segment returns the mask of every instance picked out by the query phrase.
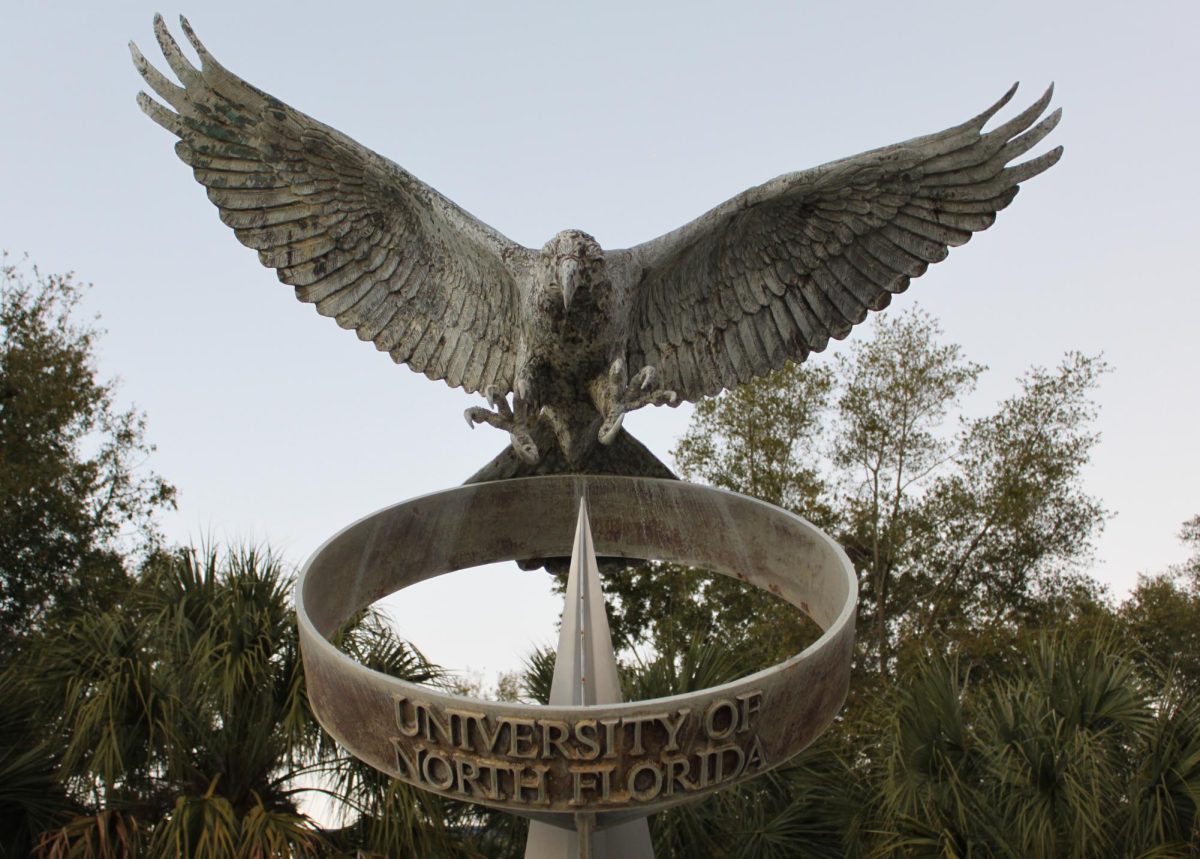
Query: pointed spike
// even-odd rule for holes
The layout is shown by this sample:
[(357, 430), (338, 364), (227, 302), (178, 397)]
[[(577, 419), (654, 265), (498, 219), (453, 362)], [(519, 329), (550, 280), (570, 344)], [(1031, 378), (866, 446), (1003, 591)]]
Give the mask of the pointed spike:
[(606, 615), (587, 509), (586, 499), (581, 498), (566, 594), (550, 703), (562, 706), (610, 703), (619, 703), (621, 699), (619, 678)]

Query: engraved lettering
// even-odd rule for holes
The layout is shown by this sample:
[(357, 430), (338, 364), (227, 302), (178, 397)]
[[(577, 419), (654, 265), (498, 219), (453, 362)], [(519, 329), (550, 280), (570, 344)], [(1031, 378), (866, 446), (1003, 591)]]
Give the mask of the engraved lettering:
[(754, 691), (737, 696), (741, 706), (740, 724), (738, 730), (739, 733), (744, 732), (750, 729), (752, 719), (760, 711), (763, 695), (762, 691)]
[[(512, 800), (519, 802), (531, 802), (543, 805), (549, 804), (546, 792), (546, 773), (549, 767), (545, 765), (529, 765), (521, 767), (509, 767), (513, 782), (513, 791)], [(531, 800), (526, 799), (525, 791), (533, 791), (535, 797)]]
[(621, 723), (621, 719), (607, 719), (599, 721), (605, 730), (605, 745), (606, 751), (604, 755), (605, 758), (614, 758), (618, 756), (616, 740), (616, 727)]
[(642, 742), (642, 729), (644, 724), (664, 720), (668, 717), (668, 714), (648, 714), (650, 715), (631, 717), (624, 720), (625, 724), (629, 724), (633, 726), (633, 744), (630, 750), (630, 755), (643, 755), (645, 752)]
[[(420, 771), (424, 781), (439, 790), (448, 790), (455, 784), (455, 772), (449, 760), (444, 756), (434, 751), (422, 750), (424, 754), (417, 755), (421, 761)], [(442, 774), (438, 774), (435, 764), (441, 765)]]
[(542, 731), (542, 741), (541, 758), (551, 758), (551, 748), (556, 749), (558, 754), (567, 759), (574, 757), (563, 744), (570, 736), (570, 725), (566, 722), (555, 720), (540, 720)]
[(616, 767), (612, 765), (575, 766), (571, 770), (573, 789), (573, 797), (570, 804), (578, 806), (587, 804), (583, 796), (584, 791), (596, 792), (598, 786), (600, 797), (600, 802), (607, 803), (611, 801), (611, 776)]
[(489, 798), (495, 800), (504, 800), (506, 797), (501, 793), (500, 789), (499, 780), (500, 766), (498, 762), (481, 761), (481, 764), (485, 769), (489, 776), (488, 789), (484, 794)]
[[(714, 783), (718, 784), (724, 781), (734, 779), (741, 773), (745, 763), (745, 754), (740, 747), (731, 745), (718, 750), (716, 760), (716, 771)], [(730, 754), (734, 755), (736, 761), (732, 769), (726, 771), (725, 766), (726, 756)]]
[(584, 746), (585, 750), (580, 753), (580, 757), (584, 760), (593, 760), (599, 757), (601, 749), (598, 732), (598, 722), (593, 719), (584, 719), (575, 723), (574, 732), (576, 740)]
[(697, 789), (700, 785), (690, 782), (685, 776), (691, 771), (691, 766), (687, 758), (677, 756), (663, 757), (663, 763), (666, 768), (666, 794), (672, 797), (677, 786), (681, 792), (689, 792)]
[(422, 717), (422, 726), (425, 739), (430, 742), (435, 742), (434, 733), (435, 727), (440, 738), (437, 742), (444, 744), (452, 744), (450, 729), (447, 723), (438, 716), (428, 704), (416, 704), (418, 715)]
[(492, 732), (488, 734), (488, 724), (489, 720), (485, 717), (477, 723), (477, 728), (483, 749), (488, 752), (495, 753), (501, 733), (505, 723), (503, 720), (497, 722)]
[(664, 715), (660, 720), (667, 732), (667, 743), (664, 747), (664, 751), (675, 751), (679, 748), (678, 739), (679, 732), (689, 715), (689, 711), (685, 709), (677, 711), (675, 722), (672, 722), (669, 715)]
[(572, 769), (573, 789), (573, 796), (571, 801), (571, 805), (580, 806), (584, 805), (583, 794), (584, 790), (595, 790), (596, 786), (596, 775), (595, 771)]
[(714, 762), (719, 753), (711, 750), (703, 750), (697, 753), (697, 757), (700, 767), (700, 777), (699, 786), (706, 789), (712, 782), (712, 775)]
[(418, 718), (415, 705), (410, 705), (408, 709), (412, 712), (412, 716), (411, 721), (407, 720), (405, 714), (405, 704), (408, 699), (403, 696), (395, 696), (394, 700), (395, 706), (395, 713), (397, 728), (404, 736), (413, 737), (417, 736), (419, 729)]
[[(661, 792), (663, 784), (663, 771), (656, 762), (647, 760), (638, 763), (629, 770), (626, 781), (626, 788), (629, 795), (634, 799), (640, 801), (647, 801), (653, 799)], [(647, 786), (638, 787), (639, 778), (644, 774), (648, 774), (650, 778)], [(643, 780), (643, 784), (647, 783)]]
[(625, 806), (709, 790), (770, 769), (764, 743), (753, 728), (764, 712), (761, 690), (711, 701), (702, 712), (686, 709), (617, 718), (542, 719), (492, 716), (482, 711), (442, 708), (428, 702), (393, 695), (396, 734), (391, 737), (396, 775), (418, 786), (470, 800), (562, 809)]
[[(480, 767), (468, 758), (458, 757), (454, 760), (458, 783), (455, 791), (467, 796), (472, 796), (472, 790), (486, 794), (478, 789), (477, 783), (480, 777)], [(494, 799), (497, 797), (488, 797)]]
[(473, 732), (471, 728), (487, 718), (485, 714), (480, 712), (459, 710), (446, 710), (452, 734), (457, 733), (457, 742), (460, 749), (471, 752), (476, 752), (472, 738)]
[(419, 768), (417, 762), (417, 755), (403, 744), (399, 738), (391, 738), (396, 755), (396, 767), (401, 776), (415, 779), (419, 779)]
[(706, 711), (704, 719), (704, 729), (707, 736), (713, 740), (721, 740), (729, 737), (736, 731), (738, 720), (738, 710), (734, 701), (730, 699), (717, 699), (710, 704)]
[(749, 749), (746, 755), (745, 769), (747, 772), (764, 770), (768, 767), (760, 738), (755, 736)]
[(510, 757), (533, 758), (537, 757), (537, 744), (534, 738), (534, 732), (535, 720), (529, 719), (507, 718), (503, 720), (509, 727), (509, 752)]

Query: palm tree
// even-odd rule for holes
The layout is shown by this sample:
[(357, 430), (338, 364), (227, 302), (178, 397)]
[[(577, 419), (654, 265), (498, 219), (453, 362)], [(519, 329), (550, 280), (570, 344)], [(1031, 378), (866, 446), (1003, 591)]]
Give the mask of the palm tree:
[[(408, 788), (385, 783), (374, 792), (364, 786), (377, 777), (344, 753), (318, 728), (307, 703), (291, 599), (292, 581), (277, 557), (268, 551), (245, 548), (228, 551), (181, 551), (152, 558), (119, 608), (79, 619), (42, 649), (40, 675), (61, 715), (56, 727), (63, 739), (62, 774), (80, 804), (91, 811), (46, 835), (40, 847), (44, 856), (130, 855), (135, 850), (151, 856), (246, 857), (331, 855), (360, 846), (355, 836), (368, 836), (369, 846), (387, 851), (454, 844), (445, 821)], [(342, 633), (341, 645), (365, 663), (417, 682), (436, 680), (439, 671), (394, 635), (377, 614), (366, 612)], [(359, 820), (342, 830), (324, 831), (302, 810), (301, 798), (316, 792), (327, 793)], [(125, 846), (110, 853), (118, 833)], [(387, 818), (389, 828), (380, 834), (378, 821)]]
[(14, 662), (0, 667), (0, 858), (28, 856), (39, 832), (63, 823), (78, 810), (57, 778), (58, 763), (61, 756), (61, 744), (43, 733), (41, 719), (25, 666)]
[(1156, 689), (1137, 674), (1136, 663), (1106, 636), (1074, 637), (1056, 634), (1031, 641), (1006, 676), (996, 676), (975, 687), (969, 673), (945, 658), (933, 657), (915, 666), (898, 688), (886, 694), (893, 716), (875, 751), (879, 801), (873, 826), (881, 837), (872, 856), (1050, 858), (1190, 856), (1200, 855), (1200, 709), (1194, 701), (1183, 699), (1169, 677)]

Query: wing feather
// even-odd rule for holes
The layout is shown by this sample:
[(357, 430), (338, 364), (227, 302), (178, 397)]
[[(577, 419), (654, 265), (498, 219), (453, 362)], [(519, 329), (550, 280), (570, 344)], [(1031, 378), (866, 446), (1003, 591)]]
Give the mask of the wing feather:
[(492, 384), (509, 391), (514, 372), (520, 301), (518, 271), (534, 253), (501, 236), (390, 161), (245, 82), (216, 62), (184, 19), (181, 26), (199, 58), (199, 68), (187, 58), (158, 15), (153, 26), (160, 49), (178, 84), (153, 67), (133, 44), (130, 48), (135, 66), (160, 102), (141, 92), (137, 103), (150, 118), (180, 139), (174, 147), (240, 241), (258, 252), (260, 261), (296, 290), (297, 297), (415, 370), (476, 392)]
[(807, 357), (846, 335), (873, 310), (881, 310), (917, 276), (992, 223), (1017, 194), (1020, 183), (1046, 170), (1061, 157), (1061, 147), (1008, 167), (1044, 140), (1060, 121), (1060, 109), (1047, 114), (1053, 88), (1010, 119), (985, 132), (985, 125), (1012, 99), (1016, 86), (995, 104), (968, 121), (947, 130), (776, 179), (741, 194), (670, 234), (622, 252), (630, 270), (639, 273), (629, 285), (629, 356), (653, 361), (681, 398), (693, 400)]

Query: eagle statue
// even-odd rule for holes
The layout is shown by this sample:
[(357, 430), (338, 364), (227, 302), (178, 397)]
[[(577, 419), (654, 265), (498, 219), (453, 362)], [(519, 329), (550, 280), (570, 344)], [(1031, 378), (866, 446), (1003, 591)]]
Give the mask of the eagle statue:
[(606, 251), (587, 232), (566, 229), (536, 251), (513, 242), (392, 162), (238, 78), (215, 61), (183, 18), (180, 25), (200, 59), (196, 68), (156, 16), (155, 35), (178, 84), (163, 75), (130, 43), (136, 68), (162, 102), (140, 91), (137, 103), (148, 116), (180, 139), (174, 147), (220, 211), (220, 217), (299, 298), (416, 372), (485, 397), (490, 407), (469, 407), (466, 420), (507, 430), (512, 443), (471, 481), (558, 472), (670, 476), (669, 470), (621, 427), (624, 414), (647, 405), (672, 405), (713, 395), (798, 361), (840, 339), (976, 231), (986, 229), (1017, 194), (1019, 184), (1057, 162), (1061, 147), (1008, 167), (1056, 127), (1060, 109), (1044, 116), (1053, 88), (1030, 107), (986, 133), (983, 126), (1014, 96), (1015, 86), (984, 113), (946, 130), (781, 177), (745, 191), (670, 233), (632, 248)]

